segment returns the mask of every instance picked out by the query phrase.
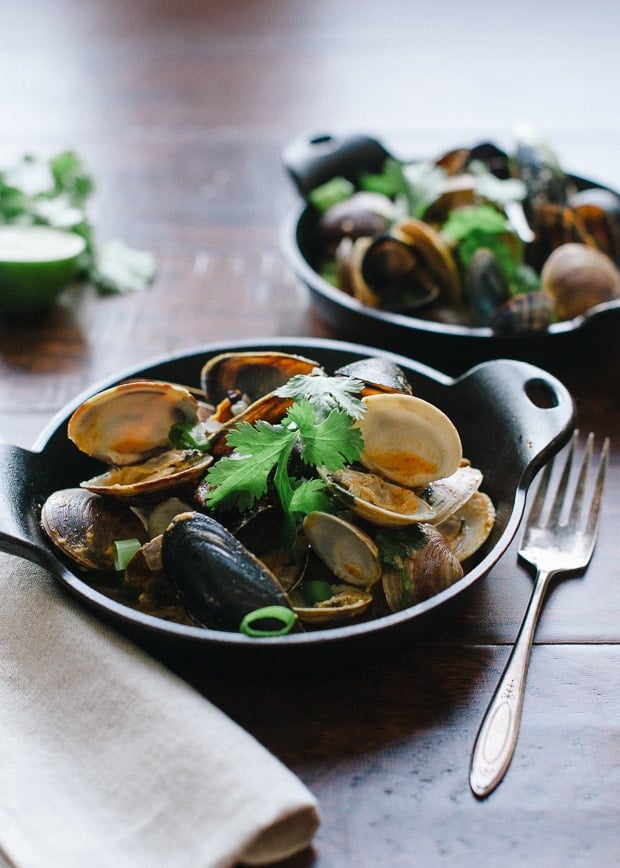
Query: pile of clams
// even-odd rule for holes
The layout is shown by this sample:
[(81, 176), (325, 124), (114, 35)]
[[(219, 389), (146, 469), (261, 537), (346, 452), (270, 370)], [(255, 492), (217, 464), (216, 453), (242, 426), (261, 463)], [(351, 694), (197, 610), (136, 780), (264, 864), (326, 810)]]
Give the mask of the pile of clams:
[[(332, 471), (300, 463), (294, 474), (314, 478), (327, 495), (327, 507), (297, 515), (295, 544), (283, 549), (279, 538), (284, 514), (272, 486), (247, 509), (207, 507), (208, 469), (233, 453), (227, 437), (241, 425), (270, 424), (276, 432), (293, 399), (278, 394), (295, 376), (325, 377), (329, 374), (310, 358), (278, 352), (217, 354), (206, 362), (200, 374), (201, 389), (150, 380), (129, 381), (94, 395), (75, 410), (68, 424), (68, 436), (80, 450), (105, 464), (101, 472), (74, 488), (55, 492), (42, 504), (41, 524), (52, 545), (79, 568), (88, 583), (123, 603), (157, 617), (218, 630), (239, 631), (243, 622), (253, 623), (249, 636), (276, 635), (290, 631), (325, 629), (353, 619), (377, 618), (413, 605), (449, 587), (463, 575), (467, 563), (488, 537), (496, 518), (493, 503), (481, 489), (484, 475), (464, 458), (457, 428), (439, 408), (414, 395), (401, 369), (382, 358), (361, 359), (331, 374), (355, 384), (363, 411), (353, 424), (363, 437), (359, 460)], [(193, 431), (197, 442), (179, 445), (172, 433), (179, 424)], [(116, 561), (118, 545), (131, 540), (131, 556), (122, 566)]]
[(511, 155), (491, 143), (457, 148), (428, 161), (404, 163), (388, 157), (381, 174), (363, 173), (353, 182), (337, 177), (309, 193), (309, 201), (319, 209), (313, 265), (325, 279), (366, 306), (469, 327), (490, 327), (498, 336), (541, 332), (554, 322), (573, 319), (599, 304), (620, 298), (620, 195), (605, 188), (585, 186), (565, 173), (548, 145), (523, 136)]

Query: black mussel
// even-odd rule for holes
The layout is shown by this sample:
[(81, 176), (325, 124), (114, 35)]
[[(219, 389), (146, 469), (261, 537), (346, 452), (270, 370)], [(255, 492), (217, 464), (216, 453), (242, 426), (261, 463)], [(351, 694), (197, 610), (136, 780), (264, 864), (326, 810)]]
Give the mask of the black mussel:
[(366, 357), (338, 368), (334, 373), (338, 376), (348, 376), (358, 379), (366, 385), (364, 394), (370, 394), (374, 392), (400, 392), (412, 395), (412, 388), (406, 377), (405, 373), (399, 365), (383, 357)]
[(451, 251), (441, 235), (430, 226), (415, 218), (407, 218), (394, 227), (391, 234), (376, 238), (368, 248), (363, 258), (361, 270), (365, 282), (380, 300), (380, 306), (386, 309), (405, 311), (428, 305), (439, 297), (456, 301), (461, 296), (457, 268)]
[(482, 325), (487, 325), (497, 308), (511, 297), (510, 288), (504, 271), (496, 258), (491, 251), (486, 248), (479, 248), (473, 256), (466, 273), (465, 282), (465, 293), (474, 312), (477, 324)]
[(276, 606), (291, 609), (288, 599), (275, 577), (264, 564), (248, 551), (231, 532), (210, 516), (194, 512), (178, 515), (164, 533), (162, 543), (162, 561), (166, 575), (176, 587), (188, 613), (204, 626), (213, 629), (238, 631), (245, 616), (265, 607)]
[(484, 164), (493, 175), (503, 180), (509, 178), (511, 174), (510, 161), (507, 153), (492, 142), (482, 142), (470, 149), (467, 163), (480, 162)]
[(545, 142), (536, 140), (528, 136), (519, 138), (514, 156), (515, 175), (523, 181), (526, 187), (528, 204), (534, 207), (544, 203), (566, 204), (568, 192), (567, 177), (561, 166), (555, 153)]

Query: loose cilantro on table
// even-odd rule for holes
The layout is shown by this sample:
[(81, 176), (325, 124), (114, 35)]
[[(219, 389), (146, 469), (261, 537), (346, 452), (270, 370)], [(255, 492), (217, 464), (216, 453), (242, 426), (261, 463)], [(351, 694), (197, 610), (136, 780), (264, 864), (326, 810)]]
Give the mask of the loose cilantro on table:
[(79, 263), (82, 276), (91, 281), (100, 292), (120, 293), (144, 289), (152, 280), (155, 272), (154, 258), (151, 253), (134, 249), (117, 239), (104, 243), (97, 241), (94, 226), (87, 212), (87, 203), (95, 189), (95, 181), (75, 151), (67, 150), (46, 160), (26, 153), (13, 165), (0, 168), (0, 224), (45, 225), (79, 235), (86, 240), (86, 249)]
[(293, 548), (299, 521), (310, 511), (331, 509), (322, 478), (299, 479), (290, 473), (290, 460), (294, 451), (308, 467), (324, 467), (329, 471), (335, 471), (359, 459), (363, 449), (363, 439), (360, 430), (353, 424), (365, 411), (365, 405), (353, 394), (361, 389), (362, 383), (351, 378), (298, 375), (278, 390), (279, 395), (295, 399), (281, 422), (275, 425), (262, 419), (253, 424), (241, 422), (228, 433), (226, 441), (233, 453), (219, 459), (207, 472), (206, 478), (209, 486), (205, 501), (209, 507), (246, 511), (260, 498), (264, 496), (272, 483), (284, 512), (283, 544), (285, 548)]

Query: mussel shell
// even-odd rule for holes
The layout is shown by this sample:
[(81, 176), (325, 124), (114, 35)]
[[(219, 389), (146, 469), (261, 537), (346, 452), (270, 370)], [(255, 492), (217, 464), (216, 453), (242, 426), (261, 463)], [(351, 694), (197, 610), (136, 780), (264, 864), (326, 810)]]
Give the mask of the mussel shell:
[(362, 264), (362, 275), (364, 280), (374, 294), (379, 297), (382, 306), (392, 310), (408, 310), (429, 304), (439, 296), (441, 288), (435, 276), (429, 271), (417, 252), (412, 246), (390, 235), (385, 235), (379, 237), (370, 244), (364, 256)]
[(412, 394), (412, 388), (402, 368), (394, 362), (383, 357), (367, 357), (338, 368), (335, 372), (335, 376), (349, 376), (360, 380), (367, 386), (363, 394), (369, 394), (375, 392), (400, 392), (406, 394)]
[(467, 270), (465, 281), (465, 290), (471, 306), (475, 313), (477, 324), (482, 325), (488, 324), (496, 309), (510, 297), (510, 287), (504, 271), (496, 258), (491, 251), (486, 248), (479, 248), (474, 255)]
[(44, 531), (53, 544), (72, 560), (87, 570), (114, 571), (115, 553), (114, 541), (136, 538), (142, 543), (146, 541), (147, 535), (142, 522), (131, 510), (123, 504), (79, 488), (71, 488), (57, 491), (51, 494), (43, 504), (41, 512), (41, 523)]
[(288, 599), (272, 573), (254, 556), (222, 525), (210, 516), (195, 512), (178, 515), (164, 532), (162, 543), (162, 561), (166, 575), (176, 587), (189, 614), (205, 627), (215, 629), (237, 631), (245, 615), (265, 606), (276, 605), (290, 608)]

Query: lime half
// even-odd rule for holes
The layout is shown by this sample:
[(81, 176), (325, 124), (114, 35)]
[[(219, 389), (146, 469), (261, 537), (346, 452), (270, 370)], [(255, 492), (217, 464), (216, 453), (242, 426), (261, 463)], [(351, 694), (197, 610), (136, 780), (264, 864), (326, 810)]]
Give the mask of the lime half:
[(86, 245), (85, 239), (75, 234), (45, 226), (27, 226), (5, 225), (0, 227), (0, 313), (19, 315), (38, 312), (50, 306), (61, 291), (69, 284), (76, 274), (77, 262)]

